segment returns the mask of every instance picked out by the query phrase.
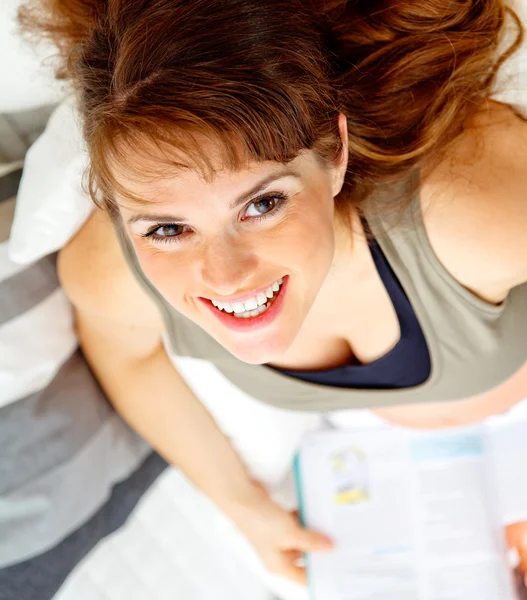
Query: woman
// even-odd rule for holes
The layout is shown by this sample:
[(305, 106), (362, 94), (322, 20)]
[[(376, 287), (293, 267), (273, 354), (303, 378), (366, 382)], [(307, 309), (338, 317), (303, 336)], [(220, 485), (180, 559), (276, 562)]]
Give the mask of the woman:
[(527, 123), (510, 107), (489, 101), (496, 71), (520, 41), (520, 25), (513, 44), (501, 51), (506, 20), (515, 21), (500, 0), (416, 3), (409, 1), (158, 0), (153, 2), (50, 0), (43, 13), (26, 10), (25, 22), (54, 36), (64, 60), (60, 74), (71, 78), (77, 89), (91, 165), (90, 191), (101, 208), (60, 255), (61, 279), (76, 309), (80, 342), (106, 393), (123, 417), (172, 463), (177, 465), (236, 522), (270, 569), (302, 582), (305, 573), (296, 562), (302, 551), (327, 550), (332, 544), (323, 534), (303, 530), (293, 515), (271, 500), (264, 487), (283, 479), (302, 434), (327, 419), (337, 424), (377, 418), (412, 427), (435, 428), (475, 422), (504, 411), (527, 396), (527, 218), (526, 187)]

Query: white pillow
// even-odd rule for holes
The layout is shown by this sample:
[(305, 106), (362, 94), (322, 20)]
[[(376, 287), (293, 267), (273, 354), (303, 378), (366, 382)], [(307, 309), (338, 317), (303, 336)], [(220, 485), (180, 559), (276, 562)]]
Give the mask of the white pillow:
[(75, 107), (74, 97), (69, 97), (53, 113), (44, 132), (31, 147), (26, 156), (23, 174), (17, 197), (16, 208), (9, 245), (9, 256), (14, 263), (29, 264), (61, 248), (71, 239), (86, 220), (93, 209), (93, 204), (82, 187), (82, 180), (88, 161), (82, 138), (78, 112)]
[[(527, 114), (527, 0), (510, 0), (506, 3), (513, 8), (524, 24), (525, 34), (522, 46), (511, 58), (507, 60), (499, 71), (495, 87), (496, 91), (494, 95), (495, 100), (514, 106), (523, 113)], [(507, 46), (511, 40), (511, 35), (516, 35), (516, 29), (513, 25), (510, 29), (510, 35), (505, 36), (503, 45)]]
[[(27, 264), (61, 248), (73, 236), (88, 217), (92, 209), (91, 202), (81, 188), (81, 177), (87, 161), (73, 100), (69, 98), (54, 112), (44, 133), (31, 148), (26, 159), (21, 187), (18, 195), (16, 212), (9, 249), (11, 259), (15, 262)], [(527, 114), (527, 34), (522, 49), (504, 65), (500, 73), (494, 99), (514, 105)], [(517, 0), (512, 4), (524, 22), (527, 23), (527, 0)]]
[(52, 57), (56, 52), (50, 43), (31, 44), (21, 37), (16, 19), (17, 12), (22, 0), (2, 0), (0, 11), (0, 57), (0, 80), (1, 84), (0, 99), (0, 112), (9, 113), (36, 108), (61, 101), (65, 94), (65, 85), (57, 82), (54, 78), (54, 71)]

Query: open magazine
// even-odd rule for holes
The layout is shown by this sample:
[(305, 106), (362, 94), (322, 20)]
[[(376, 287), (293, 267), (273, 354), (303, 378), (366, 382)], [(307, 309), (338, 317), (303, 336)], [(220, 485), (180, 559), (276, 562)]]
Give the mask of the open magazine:
[(296, 471), (301, 517), (306, 526), (330, 535), (335, 543), (335, 550), (329, 553), (314, 553), (307, 557), (308, 580), (313, 600), (525, 600), (527, 595), (523, 580), (509, 563), (504, 530), (505, 524), (527, 518), (527, 420), (492, 427), (488, 424), (435, 432), (419, 432), (390, 426), (354, 431), (330, 430), (313, 433), (303, 443), (296, 460)]

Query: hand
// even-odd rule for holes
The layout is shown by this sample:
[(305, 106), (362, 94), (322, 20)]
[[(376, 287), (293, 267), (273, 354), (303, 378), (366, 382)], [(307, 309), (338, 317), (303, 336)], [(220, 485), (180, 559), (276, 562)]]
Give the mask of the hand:
[(303, 528), (296, 512), (289, 512), (279, 506), (271, 499), (263, 486), (255, 483), (254, 492), (247, 501), (237, 505), (235, 510), (229, 510), (230, 516), (241, 531), (252, 544), (268, 569), (273, 573), (282, 575), (302, 585), (306, 585), (305, 569), (298, 563), (304, 552), (329, 551), (333, 546), (331, 540), (326, 536)]

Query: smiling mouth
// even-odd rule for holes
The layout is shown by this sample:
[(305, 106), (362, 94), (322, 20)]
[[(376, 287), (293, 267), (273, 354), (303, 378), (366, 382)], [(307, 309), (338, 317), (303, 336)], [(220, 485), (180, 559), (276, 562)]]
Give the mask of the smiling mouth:
[(231, 303), (225, 303), (209, 300), (216, 310), (230, 314), (233, 318), (242, 319), (254, 318), (261, 315), (267, 311), (274, 302), (278, 296), (284, 280), (280, 279), (266, 290), (253, 297), (243, 302)]

